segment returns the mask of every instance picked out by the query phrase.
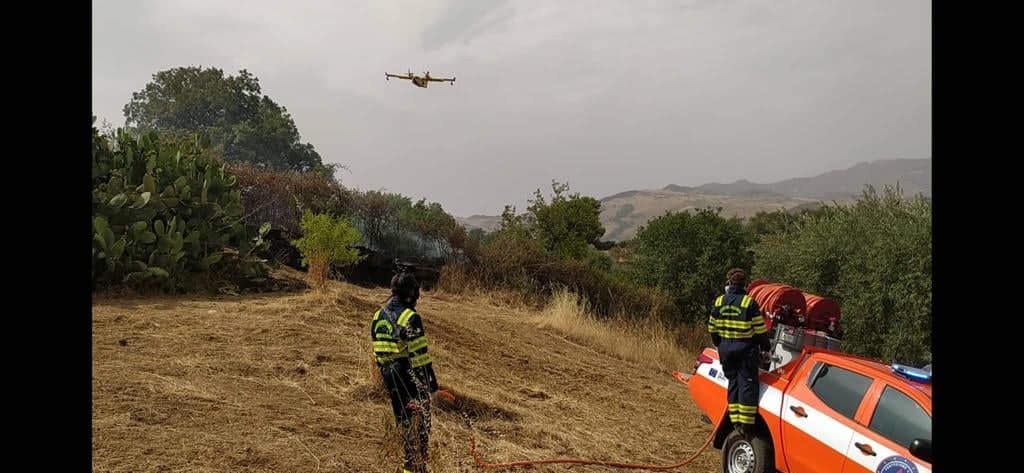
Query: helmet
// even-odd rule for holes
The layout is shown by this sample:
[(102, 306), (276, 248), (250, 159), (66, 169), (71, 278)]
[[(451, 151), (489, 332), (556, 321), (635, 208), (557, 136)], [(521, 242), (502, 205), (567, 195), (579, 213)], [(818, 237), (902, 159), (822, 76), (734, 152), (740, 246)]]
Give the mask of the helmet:
[(390, 286), (392, 295), (398, 298), (412, 308), (418, 299), (420, 291), (420, 286), (415, 276), (413, 267), (399, 264), (399, 272), (392, 277)]

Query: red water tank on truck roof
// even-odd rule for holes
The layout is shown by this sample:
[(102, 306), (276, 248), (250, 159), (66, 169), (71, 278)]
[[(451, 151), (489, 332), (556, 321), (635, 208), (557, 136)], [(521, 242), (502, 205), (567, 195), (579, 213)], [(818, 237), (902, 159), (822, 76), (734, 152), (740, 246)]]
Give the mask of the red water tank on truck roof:
[(792, 316), (806, 315), (807, 305), (804, 294), (800, 290), (787, 285), (776, 283), (771, 283), (762, 279), (750, 283), (747, 289), (748, 293), (757, 303), (764, 317), (766, 325), (770, 330), (772, 323), (770, 315), (781, 312), (784, 306), (789, 306)]
[(829, 298), (811, 294), (805, 294), (807, 322), (807, 326), (811, 329), (831, 332), (834, 330), (829, 326), (833, 324), (837, 327), (841, 317), (840, 307), (837, 302)]

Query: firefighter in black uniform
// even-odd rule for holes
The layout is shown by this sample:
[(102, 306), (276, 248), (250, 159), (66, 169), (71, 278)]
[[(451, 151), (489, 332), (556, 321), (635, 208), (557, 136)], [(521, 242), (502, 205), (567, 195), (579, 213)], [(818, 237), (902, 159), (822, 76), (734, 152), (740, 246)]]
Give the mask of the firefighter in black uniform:
[(438, 391), (438, 386), (427, 347), (427, 340), (420, 315), (414, 310), (419, 294), (419, 285), (414, 275), (404, 270), (392, 277), (391, 286), (392, 294), (385, 306), (375, 313), (371, 325), (371, 334), (375, 359), (390, 397), (393, 411), (403, 443), (404, 455), (403, 473), (427, 473), (427, 466), (430, 424), (431, 395)]
[(735, 428), (744, 436), (749, 436), (756, 418), (759, 394), (759, 377), (760, 353), (770, 349), (770, 342), (765, 324), (757, 304), (745, 291), (747, 275), (743, 269), (736, 268), (728, 271), (725, 293), (715, 299), (708, 325), (712, 340), (718, 351), (724, 374), (728, 380), (728, 409), (730, 420)]

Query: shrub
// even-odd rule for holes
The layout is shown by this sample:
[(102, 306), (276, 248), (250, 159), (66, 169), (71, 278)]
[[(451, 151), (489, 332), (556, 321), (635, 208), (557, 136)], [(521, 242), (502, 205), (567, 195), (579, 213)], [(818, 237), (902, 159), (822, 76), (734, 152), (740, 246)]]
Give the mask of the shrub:
[(844, 349), (867, 356), (910, 363), (923, 364), (931, 361), (932, 266), (931, 259), (931, 203), (923, 197), (904, 200), (898, 188), (888, 188), (880, 195), (869, 187), (861, 199), (852, 206), (830, 206), (820, 212), (803, 215), (794, 226), (784, 231), (766, 236), (756, 247), (757, 260), (754, 269), (756, 276), (787, 283), (808, 291), (836, 299), (843, 309)]
[(351, 247), (360, 241), (361, 236), (347, 218), (341, 217), (336, 218), (325, 214), (317, 214), (307, 211), (303, 215), (301, 222), (303, 237), (293, 242), (302, 255), (302, 264), (309, 267), (308, 277), (311, 287), (323, 287), (329, 270), (332, 264), (342, 267), (356, 263), (359, 259), (359, 252)]
[(723, 290), (725, 272), (734, 267), (750, 269), (753, 257), (748, 253), (749, 233), (745, 231), (739, 219), (722, 217), (719, 209), (702, 209), (692, 214), (688, 212), (670, 213), (655, 219), (639, 229), (635, 240), (631, 245), (628, 273), (633, 281), (645, 286), (659, 288), (671, 295), (680, 310), (683, 323), (703, 321), (713, 298)]

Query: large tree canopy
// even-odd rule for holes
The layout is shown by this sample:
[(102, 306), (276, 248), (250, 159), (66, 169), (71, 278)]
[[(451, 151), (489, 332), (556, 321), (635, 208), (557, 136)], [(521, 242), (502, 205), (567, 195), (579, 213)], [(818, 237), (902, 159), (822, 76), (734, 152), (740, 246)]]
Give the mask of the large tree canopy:
[(276, 170), (312, 171), (332, 169), (323, 165), (320, 157), (311, 144), (301, 142), (298, 130), (287, 110), (262, 93), (258, 79), (243, 68), (236, 76), (225, 76), (222, 70), (215, 68), (180, 67), (157, 72), (143, 90), (133, 93), (132, 99), (124, 108), (127, 124), (138, 128), (177, 133), (203, 132), (209, 136), (213, 144), (221, 149), (225, 160), (250, 162)]

